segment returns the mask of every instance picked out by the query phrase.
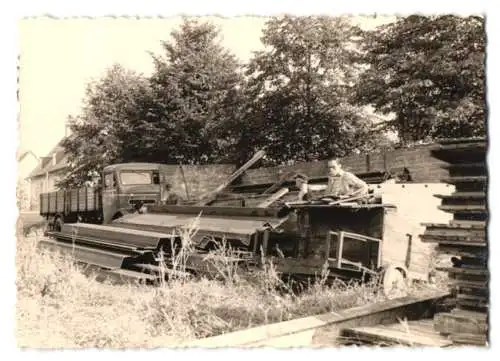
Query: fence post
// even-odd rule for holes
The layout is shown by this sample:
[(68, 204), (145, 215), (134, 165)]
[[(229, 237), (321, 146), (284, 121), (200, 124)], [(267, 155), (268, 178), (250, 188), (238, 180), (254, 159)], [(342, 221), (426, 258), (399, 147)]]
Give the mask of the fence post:
[(343, 250), (344, 236), (344, 232), (342, 231), (339, 232), (337, 248), (336, 253), (336, 268), (340, 269), (341, 267), (342, 254)]

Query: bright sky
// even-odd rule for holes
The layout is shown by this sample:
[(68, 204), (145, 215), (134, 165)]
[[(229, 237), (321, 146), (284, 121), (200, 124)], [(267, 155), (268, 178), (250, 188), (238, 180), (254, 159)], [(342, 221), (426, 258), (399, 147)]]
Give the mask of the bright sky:
[[(64, 135), (64, 126), (67, 116), (79, 113), (86, 83), (92, 78), (99, 78), (108, 67), (115, 63), (120, 63), (126, 68), (147, 74), (153, 69), (149, 51), (160, 53), (160, 40), (169, 40), (171, 31), (179, 26), (183, 20), (179, 17), (128, 19), (123, 18), (77, 19), (57, 19), (43, 18), (22, 20), (19, 25), (21, 62), (20, 79), (20, 104), (19, 145), (21, 149), (30, 149), (39, 156), (45, 155)], [(253, 50), (260, 50), (262, 46), (260, 39), (262, 29), (267, 17), (204, 17), (220, 27), (224, 45), (243, 61), (248, 60)], [(357, 18), (356, 22), (366, 29), (394, 19), (386, 17), (378, 18)]]

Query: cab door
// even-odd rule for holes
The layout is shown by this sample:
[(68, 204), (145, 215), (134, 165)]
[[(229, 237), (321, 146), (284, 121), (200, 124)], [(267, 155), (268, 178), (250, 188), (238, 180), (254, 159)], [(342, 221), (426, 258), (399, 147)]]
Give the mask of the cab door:
[(103, 173), (102, 205), (103, 203), (103, 223), (106, 224), (110, 222), (116, 213), (118, 209), (118, 201), (117, 180), (116, 176), (114, 172)]

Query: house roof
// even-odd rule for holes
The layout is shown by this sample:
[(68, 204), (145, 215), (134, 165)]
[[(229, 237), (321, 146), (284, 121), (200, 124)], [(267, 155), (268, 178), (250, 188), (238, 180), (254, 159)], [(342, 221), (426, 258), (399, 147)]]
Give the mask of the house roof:
[[(62, 146), (62, 144), (65, 139), (66, 138), (62, 138), (54, 148), (45, 156), (41, 157), (41, 161), (35, 169), (29, 174), (28, 178), (32, 178), (40, 176), (66, 168), (68, 165), (68, 158)], [(43, 161), (48, 158), (52, 159), (55, 155), (56, 161), (55, 165), (52, 161)]]
[(30, 150), (24, 150), (18, 149), (16, 153), (17, 162), (18, 162), (22, 161), (25, 157), (31, 154), (34, 158), (38, 160), (38, 157)]

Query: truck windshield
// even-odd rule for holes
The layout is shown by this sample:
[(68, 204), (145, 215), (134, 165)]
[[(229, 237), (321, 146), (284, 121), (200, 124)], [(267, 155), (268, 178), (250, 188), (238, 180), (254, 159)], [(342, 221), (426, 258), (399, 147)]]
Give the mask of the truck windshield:
[(140, 185), (151, 184), (152, 182), (152, 176), (151, 172), (145, 171), (122, 171), (124, 172), (120, 172), (120, 182), (124, 185)]

